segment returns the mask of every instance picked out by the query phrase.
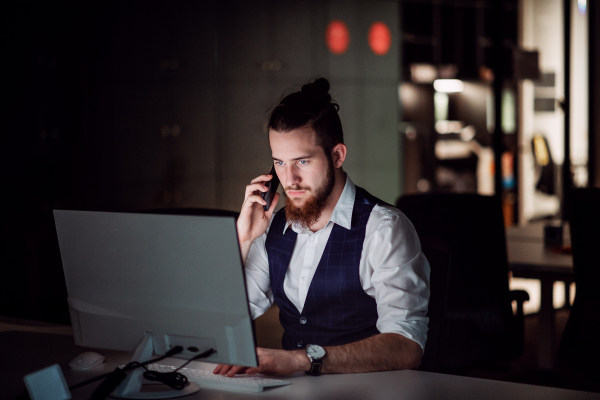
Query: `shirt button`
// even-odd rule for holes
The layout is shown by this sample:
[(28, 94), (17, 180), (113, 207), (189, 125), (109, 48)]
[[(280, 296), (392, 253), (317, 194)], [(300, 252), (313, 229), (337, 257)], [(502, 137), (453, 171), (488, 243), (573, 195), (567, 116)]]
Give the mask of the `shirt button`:
[(300, 279), (302, 279), (302, 281), (306, 281), (306, 276), (304, 276)]
[(306, 324), (307, 320), (307, 318), (303, 317), (300, 318), (300, 323), (302, 324)]
[(315, 238), (314, 240), (314, 237), (311, 237), (310, 240), (310, 242), (314, 242)]
[(303, 341), (299, 341), (297, 344), (297, 347), (301, 348), (302, 346), (303, 348)]

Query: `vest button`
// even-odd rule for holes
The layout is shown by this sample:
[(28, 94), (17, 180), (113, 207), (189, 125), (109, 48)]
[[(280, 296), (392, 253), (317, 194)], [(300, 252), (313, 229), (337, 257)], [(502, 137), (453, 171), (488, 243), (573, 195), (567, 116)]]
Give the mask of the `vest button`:
[(303, 348), (303, 341), (299, 341), (297, 344), (297, 347), (301, 348), (302, 346)]
[(306, 324), (307, 320), (305, 317), (301, 317), (300, 319), (300, 323), (302, 324)]

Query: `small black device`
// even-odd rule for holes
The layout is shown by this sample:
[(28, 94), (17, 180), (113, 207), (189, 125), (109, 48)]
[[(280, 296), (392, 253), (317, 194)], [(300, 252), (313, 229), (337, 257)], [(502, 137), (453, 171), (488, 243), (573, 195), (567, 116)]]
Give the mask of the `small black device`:
[(263, 206), (265, 211), (269, 210), (271, 206), (271, 202), (279, 186), (280, 182), (278, 177), (275, 171), (275, 166), (273, 165), (269, 173), (273, 177), (270, 181), (265, 182), (265, 184), (269, 190), (261, 193), (261, 197), (268, 203)]

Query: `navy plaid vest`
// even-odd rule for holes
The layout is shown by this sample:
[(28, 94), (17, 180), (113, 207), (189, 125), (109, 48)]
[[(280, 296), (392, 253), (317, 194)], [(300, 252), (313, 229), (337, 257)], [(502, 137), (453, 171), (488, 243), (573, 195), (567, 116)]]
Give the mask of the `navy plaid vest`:
[(376, 204), (385, 204), (361, 188), (356, 187), (356, 195), (352, 214), (351, 229), (347, 230), (335, 223), (308, 291), (302, 314), (285, 295), (283, 284), (298, 234), (289, 227), (283, 235), (286, 220), (284, 210), (280, 210), (275, 216), (266, 239), (266, 248), (268, 256), (271, 287), (275, 302), (280, 310), (279, 317), (284, 330), (282, 347), (287, 350), (302, 348), (309, 344), (317, 344), (322, 346), (341, 345), (361, 340), (379, 333), (376, 327), (378, 317), (376, 301), (364, 292), (359, 278), (359, 267), (367, 223), (372, 210)]

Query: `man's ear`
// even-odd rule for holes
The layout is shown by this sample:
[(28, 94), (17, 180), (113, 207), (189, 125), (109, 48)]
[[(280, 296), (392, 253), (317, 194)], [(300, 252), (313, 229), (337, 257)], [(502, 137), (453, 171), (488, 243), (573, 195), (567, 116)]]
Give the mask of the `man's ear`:
[(338, 143), (332, 150), (331, 155), (333, 162), (334, 168), (341, 168), (343, 163), (345, 160), (347, 153), (347, 147), (342, 143)]

